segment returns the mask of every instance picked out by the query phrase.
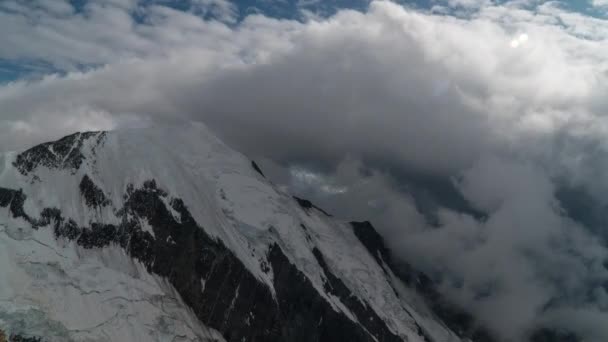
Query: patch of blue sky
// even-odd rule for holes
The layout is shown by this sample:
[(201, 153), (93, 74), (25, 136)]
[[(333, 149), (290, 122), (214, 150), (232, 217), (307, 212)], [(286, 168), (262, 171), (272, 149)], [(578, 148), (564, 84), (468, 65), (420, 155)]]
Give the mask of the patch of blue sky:
[(70, 0), (69, 2), (77, 13), (79, 13), (83, 11), (85, 6), (87, 2), (87, 0)]
[(607, 10), (606, 12), (606, 7), (593, 6), (591, 0), (566, 0), (562, 1), (558, 1), (559, 6), (564, 9), (569, 11), (576, 12), (589, 16), (600, 18), (606, 18)]
[(64, 74), (65, 72), (58, 69), (47, 63), (27, 60), (16, 60), (0, 59), (0, 85), (9, 83), (18, 80), (34, 80), (42, 78), (44, 75), (53, 74)]

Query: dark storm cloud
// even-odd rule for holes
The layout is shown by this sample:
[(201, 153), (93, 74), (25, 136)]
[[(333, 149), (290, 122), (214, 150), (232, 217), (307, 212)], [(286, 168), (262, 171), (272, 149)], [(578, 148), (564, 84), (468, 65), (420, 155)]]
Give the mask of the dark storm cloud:
[[(44, 14), (40, 30), (32, 33), (17, 10), (10, 19), (12, 32), (42, 44), (11, 44), (13, 56), (48, 56), (48, 62), (58, 66), (88, 61), (105, 65), (87, 72), (75, 72), (28, 82), (17, 82), (0, 87), (0, 145), (4, 150), (17, 149), (76, 130), (119, 128), (166, 121), (202, 120), (231, 144), (254, 158), (264, 159), (265, 170), (275, 182), (312, 199), (342, 218), (373, 221), (385, 235), (396, 255), (441, 278), (441, 291), (467, 308), (507, 340), (518, 341), (535, 326), (563, 326), (593, 341), (606, 341), (608, 329), (597, 321), (608, 318), (608, 296), (603, 285), (608, 279), (605, 263), (608, 254), (599, 237), (606, 236), (600, 209), (575, 208), (579, 198), (586, 198), (591, 204), (603, 209), (602, 195), (607, 189), (605, 96), (608, 49), (604, 43), (608, 26), (604, 20), (588, 20), (547, 3), (529, 11), (512, 4), (493, 6), (474, 1), (457, 1), (452, 5), (471, 9), (466, 19), (415, 12), (388, 2), (374, 2), (366, 13), (342, 11), (331, 18), (303, 23), (250, 16), (235, 28), (160, 6), (146, 7), (150, 21), (140, 24), (126, 14), (135, 2), (114, 2), (102, 8), (91, 8), (88, 17), (72, 12)], [(68, 55), (63, 37), (55, 42), (40, 35), (47, 29), (53, 38), (69, 36), (76, 50)], [(101, 38), (95, 29), (104, 22), (108, 30)]]

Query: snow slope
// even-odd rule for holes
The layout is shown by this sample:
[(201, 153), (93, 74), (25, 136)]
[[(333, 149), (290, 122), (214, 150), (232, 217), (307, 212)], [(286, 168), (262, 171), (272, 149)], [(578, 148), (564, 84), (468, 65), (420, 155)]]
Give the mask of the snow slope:
[[(229, 331), (244, 329), (229, 316), (243, 313), (252, 329), (261, 318), (243, 311), (259, 302), (275, 307), (282, 320), (293, 322), (287, 313), (298, 309), (286, 309), (284, 286), (284, 270), (274, 256), (278, 250), (295, 270), (290, 271), (302, 284), (313, 288), (321, 306), (327, 304), (336, 314), (362, 329), (371, 342), (393, 335), (400, 341), (462, 341), (433, 315), (397, 277), (379, 263), (354, 234), (350, 224), (331, 217), (314, 208), (305, 208), (288, 194), (278, 189), (253, 168), (249, 159), (227, 147), (202, 125), (194, 124), (187, 127), (158, 127), (135, 130), (79, 134), (20, 153), (0, 155), (0, 189), (5, 189), (5, 206), (0, 196), (0, 332), (43, 337), (45, 341), (196, 341), (219, 340), (257, 340), (244, 333), (233, 335)], [(197, 285), (180, 286), (190, 280), (158, 266), (162, 253), (146, 259), (139, 253), (136, 258), (131, 244), (105, 237), (105, 242), (83, 243), (86, 229), (99, 241), (95, 226), (122, 227), (133, 220), (141, 240), (159, 247), (154, 250), (169, 250), (177, 237), (172, 230), (165, 239), (161, 221), (183, 229), (190, 223), (188, 214), (210, 240), (218, 242), (217, 250), (225, 248), (237, 259), (229, 264), (244, 269), (234, 281), (235, 289), (227, 298), (222, 291), (212, 293), (213, 266)], [(255, 298), (241, 304), (244, 289), (239, 282), (244, 272), (269, 293), (270, 300)], [(146, 203), (158, 203), (171, 217), (157, 219), (152, 212), (144, 215)], [(212, 314), (205, 314), (204, 307), (193, 305), (200, 292), (202, 300), (214, 295)], [(215, 302), (228, 302), (222, 312), (226, 317), (220, 324), (207, 316), (215, 316)], [(151, 196), (149, 202), (132, 204), (138, 189)], [(286, 332), (260, 330), (260, 336), (288, 336)], [(60, 215), (43, 221), (47, 208), (55, 208)], [(68, 221), (74, 234), (63, 234)], [(19, 205), (19, 194), (24, 194), (25, 200)], [(271, 321), (258, 325), (274, 327)], [(294, 326), (309, 324), (304, 320)], [(14, 208), (22, 206), (23, 214)], [(367, 322), (379, 318), (382, 322)]]

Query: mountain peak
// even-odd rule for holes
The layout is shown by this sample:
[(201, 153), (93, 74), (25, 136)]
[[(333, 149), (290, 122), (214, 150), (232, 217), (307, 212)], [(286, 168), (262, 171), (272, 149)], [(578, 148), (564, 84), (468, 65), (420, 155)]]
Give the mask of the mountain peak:
[(93, 151), (98, 146), (103, 143), (107, 132), (85, 132), (83, 133), (76, 133), (65, 137), (57, 141), (41, 144), (19, 154), (13, 164), (22, 174), (26, 176), (37, 168), (41, 166), (58, 169), (67, 169), (74, 171), (78, 169), (86, 158), (82, 150), (85, 144)]
[(0, 250), (0, 270), (14, 276), (0, 278), (0, 298), (15, 298), (7, 303), (0, 302), (0, 331), (52, 341), (112, 340), (117, 341), (163, 341), (178, 338), (202, 341), (460, 341), (423, 307), (420, 312), (406, 299), (416, 295), (383, 262), (389, 255), (374, 229), (357, 233), (357, 227), (333, 218), (307, 201), (292, 196), (275, 187), (248, 158), (226, 146), (202, 125), (158, 127), (122, 131), (78, 133), (4, 158), (10, 161), (0, 175), (0, 244), (10, 247)]

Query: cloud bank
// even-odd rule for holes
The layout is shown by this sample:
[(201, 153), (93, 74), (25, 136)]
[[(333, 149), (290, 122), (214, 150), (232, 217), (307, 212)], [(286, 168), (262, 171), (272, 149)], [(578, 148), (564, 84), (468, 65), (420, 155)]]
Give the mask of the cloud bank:
[[(564, 10), (556, 3), (448, 1), (428, 11), (415, 10), (385, 1), (373, 1), (366, 12), (342, 10), (327, 19), (307, 15), (305, 21), (280, 20), (252, 14), (237, 23), (235, 9), (225, 1), (199, 1), (182, 11), (156, 3), (110, 0), (76, 8), (68, 2), (0, 3), (0, 39), (2, 60), (28, 60), (63, 72), (0, 85), (0, 149), (18, 149), (77, 130), (106, 129), (190, 120), (204, 121), (233, 146), (255, 158), (261, 158), (274, 181), (308, 197), (345, 219), (372, 219), (390, 243), (395, 254), (428, 272), (439, 282), (442, 292), (468, 309), (506, 341), (518, 341), (539, 326), (566, 328), (589, 341), (607, 341), (608, 279), (605, 216), (608, 161), (607, 147), (608, 21)], [(219, 20), (206, 18), (213, 11)], [(589, 205), (578, 207), (584, 197)]]

